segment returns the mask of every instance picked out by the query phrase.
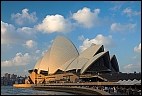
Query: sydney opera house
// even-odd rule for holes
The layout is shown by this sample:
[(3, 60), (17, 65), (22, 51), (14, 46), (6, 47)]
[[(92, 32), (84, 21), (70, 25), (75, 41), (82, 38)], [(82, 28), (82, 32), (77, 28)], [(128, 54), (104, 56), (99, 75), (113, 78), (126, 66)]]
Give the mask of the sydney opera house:
[(115, 76), (117, 75), (117, 81), (120, 76), (118, 74), (120, 73), (119, 70), (119, 66), (115, 55), (112, 55), (112, 57), (110, 57), (109, 51), (105, 51), (103, 45), (99, 45), (93, 44), (88, 48), (82, 52), (80, 54), (74, 44), (71, 41), (64, 37), (60, 36), (59, 36), (57, 37), (56, 37), (50, 49), (45, 53), (43, 57), (40, 58), (37, 62), (35, 66), (32, 70), (28, 70), (30, 74), (25, 82), (25, 83), (29, 84), (48, 83), (57, 82), (55, 83), (66, 82), (78, 82), (93, 81), (91, 82), (100, 81), (109, 81), (110, 79), (106, 77), (109, 77), (111, 74), (111, 76), (115, 74), (113, 80), (115, 80)]

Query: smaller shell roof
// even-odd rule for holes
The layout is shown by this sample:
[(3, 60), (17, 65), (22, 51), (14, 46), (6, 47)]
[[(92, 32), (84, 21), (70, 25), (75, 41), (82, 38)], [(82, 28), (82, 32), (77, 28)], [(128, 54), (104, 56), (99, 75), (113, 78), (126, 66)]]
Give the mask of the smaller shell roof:
[(34, 68), (34, 69), (38, 69), (41, 61), (42, 59), (41, 57), (37, 62)]
[(113, 55), (110, 60), (111, 62), (111, 67), (115, 70), (113, 71), (119, 72), (119, 68), (117, 60), (115, 55)]
[(74, 69), (81, 69), (84, 64), (86, 64), (86, 61), (87, 63), (89, 59), (85, 58), (80, 58), (78, 57), (66, 68), (65, 72), (66, 71)]
[(93, 57), (102, 46), (103, 48), (103, 45), (99, 45), (93, 44), (92, 45), (81, 53), (80, 53), (79, 57), (82, 58), (88, 58), (89, 59)]
[(107, 51), (105, 52), (103, 52), (99, 53), (90, 59), (85, 65), (86, 66), (82, 66), (84, 67), (81, 69), (81, 74), (84, 73), (87, 68), (94, 62), (107, 53), (109, 52)]
[(85, 50), (72, 62), (71, 63), (66, 69), (65, 71), (71, 70), (74, 69), (81, 69), (89, 60), (91, 58), (100, 50), (101, 47), (102, 49), (103, 45), (100, 45), (92, 44), (90, 47)]
[(48, 70), (49, 66), (48, 62), (49, 64), (50, 51), (52, 49), (49, 49), (44, 55), (41, 61), (40, 62), (39, 66), (38, 67), (38, 72), (39, 74), (41, 70), (49, 71)]
[(74, 61), (76, 57), (75, 57), (71, 59), (64, 64), (57, 69), (59, 69), (63, 71), (65, 71), (66, 68)]

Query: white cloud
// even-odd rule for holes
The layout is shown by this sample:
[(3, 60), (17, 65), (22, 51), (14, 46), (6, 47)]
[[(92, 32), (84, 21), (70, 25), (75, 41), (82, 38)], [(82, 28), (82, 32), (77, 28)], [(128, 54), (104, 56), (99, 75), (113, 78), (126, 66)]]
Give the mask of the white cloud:
[(118, 11), (121, 7), (123, 5), (118, 5), (120, 4), (116, 5), (113, 7), (109, 9), (113, 11)]
[(134, 47), (134, 51), (140, 53), (141, 53), (141, 42), (138, 46)]
[(36, 50), (36, 53), (40, 53), (40, 50)]
[(78, 39), (82, 41), (86, 40), (84, 39), (86, 38), (82, 35), (77, 37), (79, 38)]
[(41, 52), (43, 53), (40, 55), (44, 56), (44, 54), (49, 50), (47, 49)]
[[(1, 46), (2, 58), (6, 56), (7, 53), (8, 55), (10, 51), (10, 54), (13, 50), (18, 51), (19, 47), (21, 49), (20, 47), (24, 46), (23, 45), (27, 40), (34, 39), (36, 35), (35, 36), (33, 28), (26, 27), (24, 28), (20, 28), (16, 29), (15, 26), (14, 26), (11, 24), (6, 23), (1, 21)], [(36, 44), (34, 42), (34, 44), (32, 46)], [(36, 49), (36, 47), (33, 48)]]
[(29, 36), (35, 36), (33, 35), (37, 32), (36, 31), (34, 28), (26, 27), (21, 27), (23, 28), (18, 28), (17, 31), (18, 32), (20, 33), (21, 31), (21, 34), (25, 34)]
[(141, 64), (127, 64), (129, 65), (125, 65), (123, 68), (124, 72), (131, 73), (135, 72), (133, 71), (140, 72), (141, 72)]
[(88, 38), (83, 41), (83, 44), (79, 47), (82, 52), (84, 50), (91, 46), (92, 43), (100, 45), (103, 45), (107, 48), (113, 45), (112, 38), (112, 36), (110, 36), (106, 37), (101, 34), (99, 34), (93, 39), (89, 40)]
[(110, 28), (112, 32), (125, 32), (134, 30), (136, 26), (136, 24), (130, 24), (132, 23), (127, 24), (113, 23)]
[(74, 13), (72, 18), (78, 22), (80, 24), (87, 28), (90, 28), (94, 26), (94, 24), (97, 24), (98, 22), (98, 18), (99, 20), (98, 15), (100, 13), (100, 9), (95, 9), (94, 12), (91, 12), (89, 8), (85, 7), (81, 10), (78, 10), (77, 13)]
[(15, 57), (10, 60), (1, 61), (1, 66), (6, 67), (17, 66), (30, 64), (30, 63), (32, 60), (33, 58), (34, 60), (33, 56), (29, 55), (29, 53), (27, 53), (23, 54), (19, 52), (20, 53), (17, 53)]
[(40, 31), (44, 31), (42, 32), (46, 33), (61, 32), (66, 32), (71, 31), (71, 27), (72, 27), (71, 23), (61, 15), (55, 14), (57, 15), (47, 15), (45, 19), (43, 20), (41, 24), (37, 25), (37, 29)]
[(128, 73), (136, 71), (137, 72), (141, 72), (141, 44), (141, 42), (138, 46), (134, 47), (134, 51), (138, 53), (140, 53), (140, 54), (136, 54), (133, 56), (131, 56), (129, 60), (131, 63), (129, 63), (126, 65), (122, 67), (122, 70), (125, 72), (130, 72)]
[(8, 44), (7, 45), (5, 44), (1, 44), (1, 59), (7, 55), (10, 50), (12, 50), (13, 46), (12, 46)]
[(34, 48), (38, 45), (37, 44), (36, 42), (32, 40), (29, 40), (25, 42), (27, 43), (23, 44), (28, 48)]
[(34, 23), (36, 22), (38, 18), (36, 16), (36, 12), (30, 13), (27, 12), (30, 10), (26, 9), (23, 9), (21, 15), (20, 13), (14, 14), (11, 15), (11, 18), (15, 20), (15, 22), (19, 25), (29, 24)]
[(15, 43), (21, 41), (22, 36), (18, 33), (16, 31), (15, 27), (11, 24), (5, 23), (1, 21), (1, 44), (8, 44)]
[(30, 38), (32, 38), (36, 35), (34, 35), (35, 31), (35, 29), (27, 27), (24, 27), (16, 29), (15, 26), (14, 26), (11, 24), (6, 23), (1, 21), (1, 44), (21, 44), (25, 41)]
[(135, 11), (134, 12), (131, 8), (127, 7), (129, 8), (125, 8), (122, 13), (125, 14), (130, 17), (133, 16), (141, 15), (141, 12)]

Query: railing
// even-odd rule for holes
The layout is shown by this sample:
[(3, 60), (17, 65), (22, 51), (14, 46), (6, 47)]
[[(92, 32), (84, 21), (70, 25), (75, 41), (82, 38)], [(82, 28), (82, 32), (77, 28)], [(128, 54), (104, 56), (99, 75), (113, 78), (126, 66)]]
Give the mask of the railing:
[(90, 85), (88, 86), (93, 85), (91, 86), (96, 85), (120, 85), (115, 83), (116, 82), (83, 82), (85, 83), (81, 82), (83, 83), (52, 83), (42, 84), (38, 84), (36, 85), (43, 86), (51, 86), (49, 85), (56, 86), (85, 86)]
[[(125, 85), (116, 85), (116, 83), (114, 82), (86, 82), (84, 83), (54, 83), (50, 84), (52, 83), (48, 84), (39, 84), (32, 86), (34, 88), (43, 90), (45, 89), (49, 90), (47, 89), (52, 89), (56, 91), (55, 89), (60, 90), (64, 90), (62, 91), (66, 90), (69, 91), (67, 90), (72, 90), (72, 92), (75, 88), (76, 89), (75, 91), (79, 90), (78, 91), (80, 92), (81, 91), (83, 92), (84, 88), (85, 90), (84, 92), (86, 92), (90, 90), (92, 90), (96, 91), (98, 88), (98, 92), (100, 92), (102, 94), (103, 91), (109, 92), (110, 94), (115, 95), (139, 95), (141, 94), (141, 90), (139, 89), (134, 89), (128, 90), (128, 87), (127, 89), (128, 85), (126, 88)], [(114, 87), (114, 85), (116, 89), (115, 93), (114, 90), (112, 88)], [(107, 90), (105, 90), (105, 86), (107, 86)], [(130, 87), (130, 89), (133, 85), (128, 86)], [(140, 86), (139, 84), (138, 86)], [(102, 91), (99, 91), (100, 90)]]
[(49, 86), (38, 85), (36, 86), (32, 86), (33, 89), (42, 90), (57, 91), (70, 92), (75, 94), (84, 95), (111, 95), (109, 93), (102, 90), (85, 87), (73, 86), (67, 85), (69, 86), (60, 86), (62, 85), (58, 86), (48, 85)]

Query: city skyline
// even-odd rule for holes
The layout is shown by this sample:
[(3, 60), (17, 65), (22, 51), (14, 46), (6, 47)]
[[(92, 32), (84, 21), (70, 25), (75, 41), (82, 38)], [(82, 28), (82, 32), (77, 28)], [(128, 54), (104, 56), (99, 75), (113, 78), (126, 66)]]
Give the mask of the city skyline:
[(2, 1), (1, 18), (1, 49), (2, 47), (1, 54), (1, 74), (8, 73), (12, 73), (22, 75), (28, 75), (28, 70), (33, 68), (38, 60), (51, 46), (54, 39), (59, 35), (64, 36), (70, 39), (75, 45), (80, 53), (87, 48), (93, 43), (97, 44), (101, 44), (105, 46), (105, 50), (110, 50), (110, 54), (115, 54), (118, 60), (120, 72), (141, 72), (141, 6), (140, 1), (126, 1), (128, 2), (116, 1), (85, 1), (86, 2), (80, 1), (76, 2), (70, 1), (60, 1), (62, 2), (54, 1), (34, 1), (36, 2), (28, 1)]
[(16, 83), (25, 83), (25, 79), (27, 78), (26, 74), (24, 77), (20, 76), (18, 76), (15, 74), (13, 74), (5, 73), (4, 76), (1, 76), (1, 86), (11, 86)]

